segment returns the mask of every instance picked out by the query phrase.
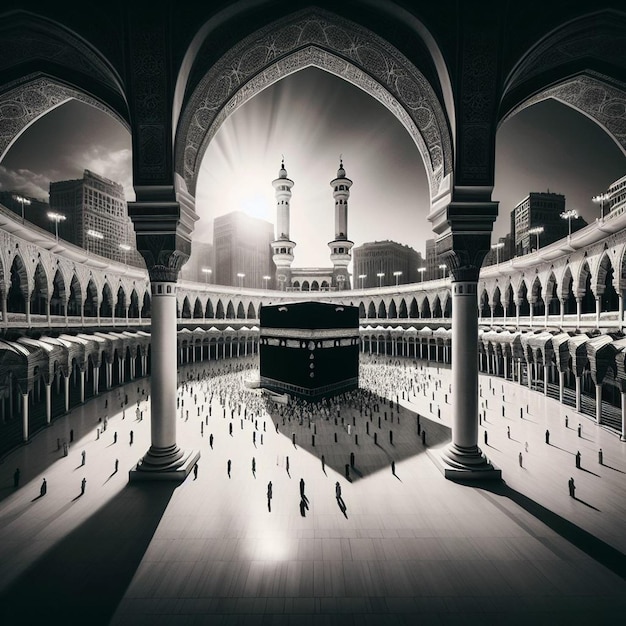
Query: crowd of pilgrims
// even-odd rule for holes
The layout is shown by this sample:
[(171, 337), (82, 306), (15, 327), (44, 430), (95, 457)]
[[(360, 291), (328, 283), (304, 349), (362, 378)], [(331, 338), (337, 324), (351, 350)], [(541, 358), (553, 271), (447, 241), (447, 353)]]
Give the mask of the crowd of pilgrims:
[(328, 420), (341, 416), (342, 409), (351, 409), (358, 412), (360, 416), (370, 417), (375, 413), (381, 413), (381, 404), (397, 410), (401, 401), (409, 401), (420, 394), (424, 396), (441, 388), (441, 381), (435, 372), (413, 360), (405, 359), (383, 359), (361, 355), (358, 388), (317, 402), (311, 402), (288, 395), (286, 404), (270, 394), (262, 394), (250, 382), (258, 378), (258, 361), (254, 356), (214, 366), (202, 364), (187, 367), (179, 373), (179, 391), (177, 403), (180, 418), (188, 421), (190, 417), (200, 418), (205, 417), (204, 423), (208, 424), (208, 417), (212, 415), (216, 400), (224, 418), (258, 421), (270, 415), (276, 420), (276, 428), (294, 422), (302, 425), (316, 419)]

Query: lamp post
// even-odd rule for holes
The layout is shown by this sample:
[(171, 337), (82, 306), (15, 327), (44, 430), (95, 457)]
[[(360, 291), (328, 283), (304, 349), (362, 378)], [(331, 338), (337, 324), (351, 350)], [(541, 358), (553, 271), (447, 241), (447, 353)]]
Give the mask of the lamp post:
[(424, 274), (425, 273), (427, 268), (425, 267), (420, 267), (416, 269), (419, 272), (420, 276), (420, 282), (423, 282), (423, 278)]
[(528, 230), (528, 233), (531, 235), (535, 234), (537, 238), (537, 248), (535, 249), (539, 250), (539, 238), (540, 234), (544, 232), (544, 227), (542, 226), (538, 226)]
[(205, 277), (205, 284), (208, 284), (208, 279), (212, 273), (212, 269), (210, 268), (203, 267), (201, 271), (204, 273)]
[(445, 280), (447, 265), (445, 264), (440, 264), (438, 268), (442, 270), (442, 278), (444, 278)]
[(365, 288), (364, 287), (364, 279), (368, 277), (367, 276), (366, 274), (361, 274), (357, 277), (360, 279), (361, 283), (361, 289)]
[(262, 278), (264, 282), (264, 285), (265, 289), (268, 289), (268, 281), (269, 281), (271, 277), (267, 275), (263, 276)]
[(399, 282), (399, 278), (402, 274), (402, 271), (394, 271), (393, 274), (395, 276), (396, 280), (396, 285), (397, 287)]
[(497, 264), (499, 264), (499, 250), (504, 247), (504, 242), (498, 242), (500, 243), (493, 244), (491, 245), (491, 249), (495, 249), (496, 250), (496, 254)]
[[(99, 240), (103, 240), (104, 239), (104, 235), (100, 232), (92, 229), (88, 229), (90, 230), (87, 230), (87, 234), (88, 238)], [(90, 251), (89, 246), (88, 247), (88, 251)]]
[(577, 218), (578, 214), (576, 210), (568, 210), (561, 213), (560, 216), (563, 219), (567, 219), (568, 221), (568, 238), (571, 237), (571, 222), (572, 218)]
[(377, 273), (377, 275), (379, 279), (379, 288), (382, 287), (382, 280), (385, 274), (382, 272)]
[(119, 248), (123, 251), (124, 255), (124, 264), (127, 265), (127, 253), (131, 250), (131, 246), (127, 244), (119, 244)]
[(48, 212), (47, 214), (48, 218), (54, 222), (55, 226), (55, 238), (58, 243), (58, 224), (60, 221), (64, 221), (67, 217), (65, 215), (54, 212)]
[(610, 194), (608, 193), (603, 193), (596, 196), (592, 197), (592, 201), (595, 203), (599, 203), (601, 208), (601, 218), (603, 221), (604, 217), (604, 203), (610, 198)]
[(245, 273), (240, 273), (242, 272), (236, 274), (239, 279), (239, 287), (240, 289), (243, 288), (243, 280), (245, 277)]
[(13, 195), (14, 199), (20, 203), (21, 207), (21, 215), (22, 223), (24, 220), (24, 207), (25, 205), (29, 205), (31, 204), (31, 200), (23, 196), (19, 195)]

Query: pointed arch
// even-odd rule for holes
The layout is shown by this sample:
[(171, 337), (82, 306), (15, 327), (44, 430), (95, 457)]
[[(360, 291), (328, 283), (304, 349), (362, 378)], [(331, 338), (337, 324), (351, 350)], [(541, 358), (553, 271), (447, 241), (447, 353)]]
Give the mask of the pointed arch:
[(202, 319), (203, 317), (203, 309), (202, 304), (199, 297), (196, 297), (194, 304), (193, 317), (195, 319)]
[(257, 317), (254, 306), (252, 302), (250, 302), (248, 306), (247, 313), (247, 319), (256, 319)]
[(615, 288), (614, 271), (613, 264), (608, 253), (605, 250), (598, 267), (598, 273), (596, 285), (596, 291), (600, 297), (601, 303), (601, 311), (616, 311), (619, 307), (619, 300), (617, 292)]
[(486, 288), (484, 288), (481, 294), (479, 307), (480, 311), (480, 315), (483, 319), (490, 318), (491, 314), (491, 310), (489, 304), (489, 297)]
[(408, 317), (412, 319), (416, 319), (420, 317), (419, 307), (418, 306), (417, 301), (415, 297), (411, 299)]
[(433, 302), (432, 309), (432, 318), (439, 318), (443, 317), (442, 312), (441, 301), (439, 295), (436, 295)]
[(59, 269), (57, 269), (53, 279), (53, 290), (50, 302), (50, 309), (51, 315), (60, 316), (65, 315), (65, 311), (67, 304), (67, 297), (65, 281), (63, 275)]
[(420, 313), (418, 317), (425, 318), (432, 318), (430, 302), (428, 297), (425, 297), (422, 302), (421, 304)]
[(359, 319), (363, 319), (366, 318), (365, 309), (365, 307), (363, 302), (362, 300), (359, 304)]
[(391, 319), (396, 319), (398, 316), (396, 305), (394, 300), (393, 298), (390, 302), (388, 312), (388, 317)]
[(83, 301), (82, 294), (82, 288), (80, 282), (75, 274), (73, 274), (70, 284), (70, 290), (68, 300), (68, 315), (73, 316), (80, 316)]
[(237, 319), (245, 319), (246, 315), (244, 307), (242, 302), (240, 301), (238, 304), (237, 309), (237, 313), (236, 315)]
[(576, 296), (574, 292), (574, 278), (569, 264), (564, 271), (559, 292), (559, 299), (563, 302), (564, 312), (566, 315), (576, 314), (577, 307), (576, 302)]
[(211, 299), (209, 298), (206, 305), (205, 312), (205, 318), (210, 319), (216, 318), (215, 317), (215, 313)]
[(121, 284), (118, 289), (116, 302), (115, 309), (115, 317), (124, 318), (126, 317), (126, 294), (124, 289)]
[(10, 285), (7, 296), (7, 311), (15, 313), (25, 313), (28, 296), (28, 276), (26, 267), (18, 251), (14, 256), (11, 266), (10, 273)]
[(45, 315), (47, 311), (47, 304), (49, 300), (49, 294), (47, 274), (41, 262), (38, 262), (33, 276), (33, 289), (30, 298), (30, 310), (31, 314)]
[(446, 292), (444, 301), (443, 312), (443, 318), (452, 318), (452, 296), (450, 292)]
[(139, 299), (138, 294), (135, 288), (133, 288), (130, 295), (130, 300), (128, 312), (128, 317), (134, 319), (138, 319), (140, 315), (139, 304)]
[(182, 309), (180, 317), (184, 319), (190, 319), (192, 316), (190, 301), (188, 296), (185, 296), (183, 300)]
[(368, 308), (368, 313), (367, 317), (370, 318), (376, 318), (376, 309), (373, 301), (370, 301)]
[(93, 278), (90, 278), (87, 285), (85, 296), (84, 305), (83, 305), (85, 317), (98, 317), (98, 304), (99, 300), (97, 287)]
[(235, 313), (235, 309), (231, 300), (229, 300), (227, 305), (226, 314), (226, 319), (235, 319), (236, 317)]
[(105, 318), (112, 317), (114, 304), (113, 295), (110, 285), (109, 285), (108, 281), (104, 283), (102, 290), (102, 298), (100, 306), (100, 317)]
[(519, 303), (519, 316), (530, 316), (530, 306), (528, 298), (528, 288), (525, 279), (522, 279), (519, 286), (517, 294), (517, 298)]
[(317, 280), (313, 280), (311, 284), (311, 291), (319, 291), (319, 284)]
[(500, 287), (496, 286), (493, 294), (492, 301), (494, 308), (494, 317), (504, 317), (504, 308), (502, 302)]
[(543, 297), (543, 288), (539, 276), (536, 276), (533, 282), (532, 286), (531, 295), (531, 299), (533, 302), (533, 314), (537, 316), (545, 315), (545, 303)]
[(387, 318), (387, 311), (386, 306), (383, 300), (381, 300), (378, 307), (378, 312), (377, 316), (379, 319), (383, 319)]
[(223, 304), (220, 298), (218, 301), (216, 307), (215, 318), (218, 319), (224, 319), (225, 317), (225, 313)]
[(403, 297), (400, 302), (399, 310), (398, 313), (398, 317), (402, 319), (404, 319), (408, 318), (408, 313), (406, 301)]

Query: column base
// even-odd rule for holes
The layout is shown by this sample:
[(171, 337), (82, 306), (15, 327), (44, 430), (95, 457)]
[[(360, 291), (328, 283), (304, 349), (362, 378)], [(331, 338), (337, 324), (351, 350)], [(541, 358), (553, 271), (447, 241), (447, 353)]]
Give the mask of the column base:
[(482, 452), (478, 446), (470, 448), (463, 448), (453, 444), (449, 444), (443, 447), (427, 449), (427, 454), (442, 473), (446, 479), (464, 481), (493, 480), (502, 480), (501, 470), (493, 465)]
[(177, 445), (170, 448), (160, 449), (151, 447), (143, 458), (129, 472), (129, 481), (156, 481), (165, 480), (184, 481), (189, 474), (200, 457), (200, 451), (194, 450), (187, 452), (180, 450)]

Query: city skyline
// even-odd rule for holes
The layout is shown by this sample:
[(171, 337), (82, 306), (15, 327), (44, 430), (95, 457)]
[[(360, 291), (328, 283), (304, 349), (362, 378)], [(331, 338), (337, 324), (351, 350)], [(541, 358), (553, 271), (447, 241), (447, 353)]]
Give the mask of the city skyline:
[[(328, 243), (333, 237), (334, 207), (330, 185), (342, 156), (348, 177), (354, 181), (349, 205), (348, 236), (356, 244), (391, 239), (425, 254), (425, 240), (434, 237), (428, 221), (428, 185), (420, 154), (402, 125), (385, 107), (349, 83), (317, 69), (308, 68), (272, 85), (232, 114), (221, 127), (203, 158), (196, 196), (198, 217), (193, 236), (196, 241), (212, 242), (212, 222), (215, 217), (238, 210), (275, 223), (275, 200), (271, 181), (277, 177), (282, 156), (290, 178), (295, 182), (291, 207), (291, 237), (296, 243), (294, 267), (323, 266), (329, 263)], [(552, 191), (566, 195), (566, 208), (574, 208), (591, 223), (600, 212), (590, 199), (626, 172), (626, 159), (612, 139), (597, 125), (569, 107), (547, 100), (524, 110), (501, 125), (496, 140), (496, 166), (493, 199), (501, 203), (491, 239), (495, 242), (509, 232), (509, 215), (514, 206), (531, 191)], [(105, 113), (72, 100), (35, 122), (14, 144), (0, 163), (0, 188), (46, 198), (49, 181), (79, 178), (86, 168), (123, 185), (127, 200), (133, 200), (130, 136), (125, 128)], [(377, 219), (381, 211), (390, 216), (381, 230)]]

